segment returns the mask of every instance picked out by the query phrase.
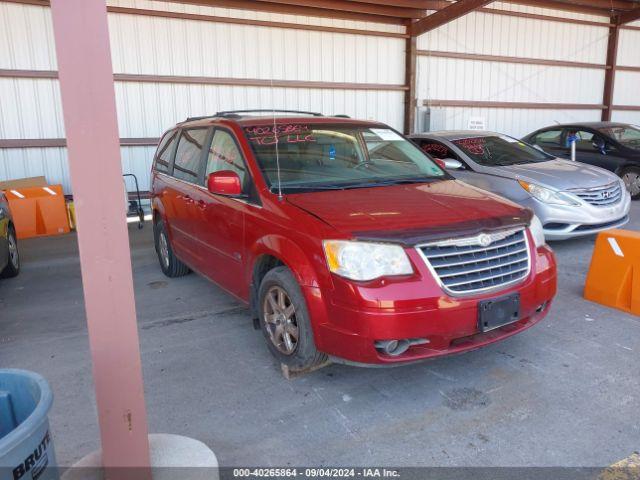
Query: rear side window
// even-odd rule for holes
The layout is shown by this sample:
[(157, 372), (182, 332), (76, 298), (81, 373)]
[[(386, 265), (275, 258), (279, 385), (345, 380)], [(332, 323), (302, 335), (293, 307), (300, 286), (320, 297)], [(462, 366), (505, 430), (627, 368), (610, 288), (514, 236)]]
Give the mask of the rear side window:
[(551, 130), (539, 133), (533, 138), (533, 143), (542, 146), (561, 146), (562, 129), (556, 130)]
[(167, 132), (161, 140), (157, 150), (156, 157), (154, 165), (154, 169), (159, 172), (168, 173), (170, 168), (171, 158), (177, 137), (177, 131)]
[(430, 140), (424, 140), (420, 142), (420, 146), (422, 150), (434, 158), (441, 159), (457, 159), (457, 155), (452, 152), (447, 146), (441, 143)]
[(208, 128), (183, 130), (177, 147), (174, 166), (173, 177), (193, 183), (198, 183), (200, 168), (200, 161), (204, 144), (208, 136)]
[(245, 185), (246, 175), (246, 167), (241, 153), (232, 135), (224, 130), (216, 130), (211, 145), (208, 155), (205, 176), (205, 180), (210, 173), (226, 170), (234, 171), (240, 178), (242, 185)]

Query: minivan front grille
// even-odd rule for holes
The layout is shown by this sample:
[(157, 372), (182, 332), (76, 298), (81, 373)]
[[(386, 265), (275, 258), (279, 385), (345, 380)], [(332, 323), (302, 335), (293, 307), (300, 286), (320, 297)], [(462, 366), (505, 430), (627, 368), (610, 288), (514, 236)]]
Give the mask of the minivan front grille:
[(445, 291), (454, 295), (463, 295), (501, 289), (522, 280), (528, 275), (530, 268), (529, 249), (525, 229), (515, 229), (491, 233), (483, 233), (474, 237), (466, 237), (441, 241), (420, 245), (416, 248)]
[(609, 206), (617, 203), (622, 199), (623, 191), (620, 182), (617, 181), (605, 186), (587, 189), (574, 189), (569, 191), (588, 203), (595, 206)]

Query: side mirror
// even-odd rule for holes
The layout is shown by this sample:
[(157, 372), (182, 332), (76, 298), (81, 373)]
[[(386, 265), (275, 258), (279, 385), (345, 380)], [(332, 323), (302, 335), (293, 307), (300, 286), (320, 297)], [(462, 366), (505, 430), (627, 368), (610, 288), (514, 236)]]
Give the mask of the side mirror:
[(450, 170), (460, 170), (464, 169), (463, 163), (455, 159), (449, 158), (444, 158), (446, 159), (442, 159), (443, 164), (445, 169)]
[(210, 193), (231, 196), (237, 196), (242, 194), (242, 187), (240, 179), (237, 173), (229, 170), (224, 170), (210, 173), (207, 180), (207, 187)]

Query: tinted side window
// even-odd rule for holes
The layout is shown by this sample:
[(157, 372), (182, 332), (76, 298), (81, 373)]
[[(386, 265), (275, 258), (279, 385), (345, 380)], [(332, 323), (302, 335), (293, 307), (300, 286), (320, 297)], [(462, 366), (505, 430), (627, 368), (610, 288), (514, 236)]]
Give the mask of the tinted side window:
[(205, 180), (210, 173), (226, 170), (232, 171), (238, 174), (242, 185), (245, 185), (246, 175), (246, 167), (241, 153), (233, 137), (230, 133), (223, 130), (216, 130), (209, 150), (205, 175)]
[(167, 132), (160, 142), (156, 154), (154, 169), (159, 172), (168, 173), (170, 168), (171, 158), (174, 148), (177, 135), (177, 131)]
[(200, 128), (198, 129), (191, 129), (182, 131), (176, 152), (173, 176), (179, 179), (194, 183), (198, 183), (200, 168), (200, 160), (203, 146), (208, 134), (208, 128)]
[(458, 158), (456, 154), (451, 151), (447, 146), (438, 142), (431, 140), (422, 140), (420, 143), (422, 150), (433, 157), (439, 159), (448, 159), (446, 158), (456, 159)]
[[(570, 147), (570, 140), (575, 137), (576, 139), (576, 146), (577, 150), (582, 151), (593, 152), (600, 151), (606, 144), (603, 138), (591, 132), (582, 130), (568, 130), (565, 142), (567, 147)], [(600, 149), (597, 145), (603, 145)]]
[(556, 130), (550, 130), (537, 134), (533, 139), (533, 143), (542, 146), (561, 146), (562, 129)]

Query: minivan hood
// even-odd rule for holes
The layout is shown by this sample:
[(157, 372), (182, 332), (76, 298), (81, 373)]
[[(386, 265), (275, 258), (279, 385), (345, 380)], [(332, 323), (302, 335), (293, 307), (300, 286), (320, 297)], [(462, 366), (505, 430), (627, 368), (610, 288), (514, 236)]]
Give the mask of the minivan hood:
[(413, 245), (431, 240), (460, 236), (475, 235), (483, 231), (490, 231), (529, 224), (531, 212), (501, 197), (454, 180), (445, 180), (426, 183), (326, 191), (286, 195), (287, 201), (313, 215), (342, 232), (359, 239), (387, 241), (394, 241), (409, 245)]
[(565, 190), (577, 188), (589, 188), (607, 185), (618, 179), (616, 175), (601, 168), (584, 163), (567, 160), (556, 159), (549, 161), (519, 165), (514, 165), (490, 168), (487, 173), (551, 187), (558, 190)]

